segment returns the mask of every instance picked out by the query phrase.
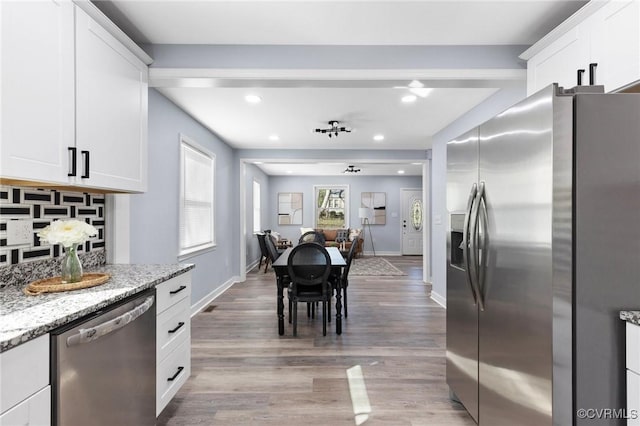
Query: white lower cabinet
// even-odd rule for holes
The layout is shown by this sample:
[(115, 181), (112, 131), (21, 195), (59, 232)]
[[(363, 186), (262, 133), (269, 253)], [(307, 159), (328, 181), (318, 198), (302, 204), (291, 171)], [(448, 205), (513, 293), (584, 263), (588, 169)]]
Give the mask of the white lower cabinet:
[(640, 326), (627, 322), (626, 325), (626, 355), (627, 377), (627, 426), (640, 426)]
[(640, 426), (640, 375), (630, 370), (627, 370), (627, 414), (628, 418), (627, 423), (628, 426)]
[(0, 426), (29, 425), (51, 425), (51, 398), (49, 370), (50, 348), (50, 336), (46, 334), (0, 354)]
[(51, 387), (47, 386), (39, 392), (20, 403), (1, 415), (0, 416), (0, 426), (14, 426), (21, 425), (28, 426), (42, 426), (51, 424)]
[(156, 287), (157, 303), (156, 311), (157, 315), (156, 324), (156, 414), (158, 416), (190, 376), (191, 370), (190, 300), (191, 286), (191, 276), (189, 272), (173, 278), (161, 284)]

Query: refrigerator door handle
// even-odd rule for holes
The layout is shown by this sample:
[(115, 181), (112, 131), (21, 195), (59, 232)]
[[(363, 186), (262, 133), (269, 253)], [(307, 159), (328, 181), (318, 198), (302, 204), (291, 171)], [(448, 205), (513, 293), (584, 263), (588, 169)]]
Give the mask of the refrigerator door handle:
[(463, 248), (463, 260), (465, 268), (467, 281), (474, 300), (474, 305), (477, 305), (477, 297), (473, 282), (472, 276), (471, 257), (469, 251), (469, 245), (470, 241), (469, 236), (469, 228), (475, 199), (477, 194), (477, 185), (475, 182), (472, 186), (469, 196), (467, 206), (463, 228), (463, 240), (462, 244)]
[(478, 306), (481, 311), (484, 311), (484, 301), (480, 290), (478, 281), (479, 277), (479, 253), (478, 248), (479, 226), (479, 221), (480, 205), (484, 197), (485, 187), (485, 183), (480, 181), (471, 214), (470, 225), (470, 257), (471, 271), (470, 275), (471, 279), (471, 283), (475, 293)]
[(482, 227), (484, 235), (480, 236), (480, 232), (478, 229), (478, 239), (481, 243), (482, 257), (478, 263), (478, 275), (479, 279), (478, 288), (478, 297), (481, 301), (483, 309), (484, 307), (485, 281), (488, 255), (487, 247), (488, 243), (488, 216), (486, 200), (486, 193), (483, 181), (482, 186), (482, 194), (479, 201), (478, 208), (479, 209), (478, 216), (478, 221), (482, 220)]

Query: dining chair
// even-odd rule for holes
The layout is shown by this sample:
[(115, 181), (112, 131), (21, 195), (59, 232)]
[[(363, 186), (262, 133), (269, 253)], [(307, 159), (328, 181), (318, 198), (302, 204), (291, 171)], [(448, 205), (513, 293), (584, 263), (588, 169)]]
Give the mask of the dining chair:
[(338, 286), (339, 283), (343, 291), (342, 297), (345, 319), (348, 315), (347, 300), (347, 289), (349, 284), (348, 280), (348, 276), (350, 269), (351, 264), (355, 256), (358, 244), (359, 244), (359, 238), (357, 237), (352, 243), (352, 244), (347, 256), (346, 265), (343, 270), (341, 276), (337, 277), (331, 277), (334, 279), (330, 279), (333, 288), (336, 292), (341, 290)]
[(283, 251), (277, 249), (275, 244), (274, 237), (270, 234), (266, 234), (264, 239), (268, 254), (268, 258), (265, 264), (265, 273), (266, 273), (270, 262), (272, 263), (276, 261)]
[(327, 316), (327, 305), (331, 302), (332, 289), (328, 279), (331, 269), (331, 259), (326, 249), (321, 245), (314, 243), (302, 243), (292, 249), (287, 262), (288, 274), (290, 280), (289, 289), (289, 296), (292, 304), (293, 328), (293, 335), (297, 337), (297, 307), (299, 302), (313, 303), (322, 301), (323, 311), (323, 336), (326, 336)]
[(323, 233), (315, 231), (308, 231), (301, 235), (298, 242), (300, 244), (304, 243), (313, 242), (323, 245), (325, 244), (325, 238), (323, 234)]
[(265, 233), (256, 233), (258, 240), (261, 253), (260, 259), (259, 262), (258, 270), (260, 270), (263, 260), (265, 261), (265, 265), (269, 260), (269, 253), (267, 248), (265, 239), (266, 235)]

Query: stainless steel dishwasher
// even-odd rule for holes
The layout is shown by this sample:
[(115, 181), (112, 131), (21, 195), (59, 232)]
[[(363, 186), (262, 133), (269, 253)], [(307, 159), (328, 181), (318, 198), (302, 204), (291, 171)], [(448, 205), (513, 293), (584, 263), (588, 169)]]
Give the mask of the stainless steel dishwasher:
[(155, 425), (155, 392), (156, 356), (155, 327), (156, 315), (154, 290), (150, 290), (75, 322), (64, 328), (52, 333), (52, 370), (53, 398), (52, 405), (54, 425), (63, 426), (94, 425), (98, 426)]

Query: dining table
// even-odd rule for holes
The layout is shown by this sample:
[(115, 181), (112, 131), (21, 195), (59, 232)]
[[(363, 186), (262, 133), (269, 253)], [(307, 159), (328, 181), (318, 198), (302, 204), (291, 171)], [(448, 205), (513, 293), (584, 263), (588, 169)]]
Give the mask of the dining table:
[[(276, 275), (277, 293), (277, 305), (278, 327), (279, 336), (284, 334), (284, 288), (288, 281), (288, 260), (293, 247), (288, 247), (276, 260), (272, 265)], [(342, 304), (341, 300), (342, 296), (341, 280), (342, 268), (346, 267), (346, 262), (344, 258), (337, 247), (325, 247), (331, 259), (332, 271), (332, 275), (337, 276), (338, 280), (336, 295), (336, 332), (339, 336), (342, 331)], [(322, 255), (313, 258), (309, 258), (308, 266), (324, 263), (325, 259)]]

